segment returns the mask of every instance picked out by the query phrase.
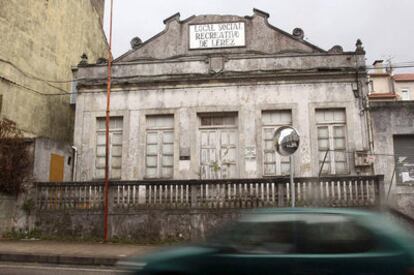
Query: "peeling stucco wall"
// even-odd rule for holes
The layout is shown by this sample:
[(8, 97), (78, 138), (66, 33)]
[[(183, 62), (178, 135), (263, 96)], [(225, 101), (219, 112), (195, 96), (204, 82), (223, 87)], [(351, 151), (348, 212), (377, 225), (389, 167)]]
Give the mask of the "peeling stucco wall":
[(414, 135), (414, 101), (375, 101), (370, 103), (370, 111), (374, 136), (374, 145), (375, 161), (374, 166), (376, 174), (384, 174), (385, 191), (390, 193), (389, 202), (395, 205), (406, 214), (414, 217), (414, 186), (406, 185), (396, 184), (396, 176), (393, 177), (395, 164), (394, 157), (394, 148), (393, 135)]
[[(151, 114), (174, 114), (176, 122), (174, 132), (175, 139), (174, 148), (174, 179), (199, 179), (200, 147), (198, 133), (199, 123), (197, 114), (208, 112), (237, 112), (239, 137), (238, 148), (240, 178), (262, 177), (262, 134), (261, 113), (266, 110), (283, 109), (292, 109), (293, 125), (301, 133), (301, 145), (298, 153), (294, 155), (296, 164), (296, 176), (316, 176), (319, 170), (317, 155), (315, 108), (346, 108), (347, 122), (348, 151), (367, 149), (367, 144), (364, 129), (364, 118), (359, 115), (358, 101), (354, 99), (351, 82), (340, 83), (324, 82), (306, 84), (294, 83), (287, 84), (281, 83), (248, 85), (244, 86), (239, 84), (216, 87), (203, 86), (168, 89), (135, 90), (113, 92), (111, 100), (111, 115), (124, 117), (122, 177), (123, 180), (143, 179), (145, 166), (145, 116)], [(79, 96), (77, 107), (77, 120), (75, 132), (75, 145), (79, 148), (76, 173), (76, 180), (89, 180), (93, 178), (96, 141), (94, 134), (96, 130), (96, 118), (105, 116), (105, 94), (86, 93)], [(181, 149), (189, 147), (191, 157), (189, 167), (181, 167), (179, 157)], [(247, 167), (249, 160), (245, 156), (245, 152), (248, 147), (256, 148), (257, 156), (253, 161), (253, 166)], [(352, 162), (350, 157), (350, 166), (353, 173)]]
[[(239, 217), (243, 210), (185, 210), (176, 210), (161, 209), (157, 210), (145, 210), (132, 213), (117, 213), (109, 214), (108, 221), (108, 235), (110, 239), (139, 242), (140, 243), (151, 243), (170, 242), (187, 240), (199, 240), (205, 238), (208, 233), (227, 222), (235, 219)], [(103, 211), (86, 211), (69, 211), (62, 213), (61, 211), (39, 212), (37, 215), (37, 227), (43, 236), (85, 239), (103, 239)]]
[[(363, 101), (368, 91), (363, 47), (358, 43), (354, 52), (344, 52), (341, 47), (335, 51), (325, 51), (268, 24), (266, 13), (254, 10), (254, 15), (250, 17), (211, 15), (199, 15), (180, 22), (178, 14), (165, 20), (166, 27), (164, 31), (117, 59), (112, 68), (111, 116), (123, 116), (122, 165), (121, 180), (143, 179), (145, 175), (145, 119), (147, 115), (162, 114), (174, 114), (174, 179), (200, 179), (200, 160), (199, 113), (237, 112), (237, 127), (238, 135), (237, 146), (238, 173), (235, 177), (250, 178), (263, 176), (262, 134), (261, 113), (267, 110), (291, 110), (293, 123), (301, 135), (301, 146), (295, 157), (295, 176), (318, 176), (319, 166), (315, 110), (319, 108), (345, 108), (348, 158), (350, 174), (371, 174), (370, 168), (354, 169), (353, 150), (369, 150), (367, 119)], [(107, 67), (103, 65), (86, 64), (78, 67), (78, 96), (76, 106), (74, 144), (79, 149), (78, 153), (75, 179), (82, 181), (94, 179), (96, 147), (96, 118), (105, 116)], [(246, 25), (246, 43), (244, 47), (196, 50), (188, 48), (188, 29), (190, 24), (196, 24), (243, 21)], [(190, 160), (180, 160), (181, 152), (189, 152)], [(256, 152), (252, 158), (248, 152)]]
[[(70, 142), (72, 138), (74, 109), (69, 105), (69, 95), (49, 96), (38, 93), (51, 94), (70, 92), (72, 75), (71, 66), (78, 64), (82, 53), (87, 53), (90, 62), (95, 62), (97, 58), (106, 56), (107, 43), (101, 24), (101, 14), (97, 12), (104, 1), (76, 0), (61, 1), (57, 0), (21, 1), (17, 0), (1, 1), (0, 10), (0, 33), (2, 33), (2, 43), (0, 43), (0, 93), (3, 97), (0, 117), (15, 121), (28, 137), (47, 137)], [(53, 83), (60, 80), (70, 80), (64, 83)], [(48, 80), (53, 82), (44, 82)]]
[(34, 166), (33, 177), (34, 181), (41, 182), (49, 181), (50, 171), (51, 154), (55, 154), (60, 156), (64, 158), (64, 164), (63, 168), (64, 173), (63, 177), (63, 181), (72, 181), (72, 169), (74, 154), (74, 152), (70, 145), (66, 144), (66, 143), (44, 138), (38, 138), (35, 140), (34, 159)]

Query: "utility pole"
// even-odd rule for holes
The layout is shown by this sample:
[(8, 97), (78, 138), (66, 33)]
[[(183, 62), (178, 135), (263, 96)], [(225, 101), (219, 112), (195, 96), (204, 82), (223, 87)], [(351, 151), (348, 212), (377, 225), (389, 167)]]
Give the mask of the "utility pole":
[(110, 104), (111, 82), (111, 77), (112, 55), (111, 51), (112, 41), (112, 20), (113, 0), (111, 0), (110, 5), (110, 11), (109, 34), (109, 40), (107, 68), (107, 74), (108, 72), (107, 81), (107, 101), (106, 110), (105, 133), (105, 167), (104, 190), (104, 241), (106, 242), (108, 239), (108, 215), (109, 201), (108, 197), (109, 189), (109, 148), (110, 150), (109, 143), (109, 135), (110, 113)]

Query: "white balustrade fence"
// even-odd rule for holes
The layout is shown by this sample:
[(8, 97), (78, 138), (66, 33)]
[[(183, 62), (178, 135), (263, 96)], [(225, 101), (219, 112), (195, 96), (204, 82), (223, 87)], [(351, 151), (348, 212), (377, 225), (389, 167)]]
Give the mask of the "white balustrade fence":
[[(109, 206), (112, 211), (132, 211), (136, 209), (202, 209), (280, 207), (291, 207), (291, 188), (288, 177), (277, 177), (275, 178), (208, 180), (176, 180), (154, 181), (111, 181), (109, 192)], [(383, 176), (346, 176), (348, 177), (295, 178), (295, 191), (296, 207), (373, 207), (379, 205), (383, 191)], [(36, 183), (37, 201), (37, 210), (55, 210), (70, 209), (103, 210), (104, 187), (102, 182), (73, 182), (51, 183)]]

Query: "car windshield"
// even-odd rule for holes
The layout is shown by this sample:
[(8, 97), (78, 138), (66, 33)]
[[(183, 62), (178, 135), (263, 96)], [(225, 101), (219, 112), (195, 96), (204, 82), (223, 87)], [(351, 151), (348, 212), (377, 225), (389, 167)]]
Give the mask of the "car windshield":
[(373, 234), (353, 220), (345, 216), (324, 214), (290, 214), (264, 215), (260, 214), (258, 215), (246, 216), (237, 222), (228, 225), (220, 231), (208, 238), (208, 244), (218, 246), (240, 252), (251, 253), (351, 253), (364, 252), (372, 249), (375, 245)]

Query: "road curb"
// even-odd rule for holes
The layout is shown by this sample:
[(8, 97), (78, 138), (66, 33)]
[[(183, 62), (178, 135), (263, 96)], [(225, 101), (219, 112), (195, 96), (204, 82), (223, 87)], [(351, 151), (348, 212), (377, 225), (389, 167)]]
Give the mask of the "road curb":
[(53, 264), (76, 265), (103, 266), (114, 266), (119, 259), (120, 258), (114, 257), (90, 257), (86, 256), (64, 255), (36, 254), (37, 255), (22, 253), (8, 253), (0, 252), (0, 262), (17, 262), (46, 263)]

